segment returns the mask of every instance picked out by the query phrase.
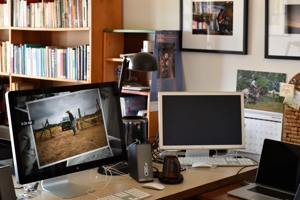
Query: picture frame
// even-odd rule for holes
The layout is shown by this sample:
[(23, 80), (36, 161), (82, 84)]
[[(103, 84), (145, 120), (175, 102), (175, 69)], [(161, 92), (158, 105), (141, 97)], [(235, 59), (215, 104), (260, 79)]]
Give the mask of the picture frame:
[(296, 0), (281, 0), (275, 1), (265, 0), (265, 58), (274, 59), (281, 59), (300, 60), (300, 50), (299, 52), (300, 44), (300, 28), (299, 23), (300, 11), (300, 2)]
[(246, 55), (248, 43), (247, 41), (248, 35), (248, 0), (233, 0), (229, 1), (219, 0), (180, 0), (180, 30), (181, 28), (180, 47), (180, 51), (203, 52), (210, 53), (233, 54), (237, 54)]

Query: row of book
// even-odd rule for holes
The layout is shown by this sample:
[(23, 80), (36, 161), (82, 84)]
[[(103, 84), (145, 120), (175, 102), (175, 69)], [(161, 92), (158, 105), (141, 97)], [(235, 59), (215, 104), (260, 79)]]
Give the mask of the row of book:
[(91, 13), (90, 9), (91, 7), (91, 0), (56, 0), (44, 2), (40, 2), (39, 0), (13, 0), (13, 26), (15, 27), (50, 28), (72, 28), (89, 27), (90, 23), (90, 19)]
[[(0, 4), (0, 27), (6, 27), (10, 26), (9, 21), (10, 18), (9, 17), (8, 10), (9, 12), (8, 5), (6, 2), (5, 4)], [(0, 2), (1, 3), (1, 0)]]
[(1, 72), (26, 75), (33, 76), (37, 76), (57, 78), (63, 78), (75, 80), (89, 80), (90, 58), (90, 46), (87, 44), (79, 45), (74, 47), (54, 46), (45, 46), (41, 44), (10, 44), (6, 41), (1, 42), (0, 51), (0, 58)]

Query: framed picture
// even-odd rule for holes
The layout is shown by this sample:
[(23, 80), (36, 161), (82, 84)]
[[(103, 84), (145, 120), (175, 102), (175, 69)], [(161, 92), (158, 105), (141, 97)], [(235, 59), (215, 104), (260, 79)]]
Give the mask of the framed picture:
[(181, 35), (180, 50), (185, 51), (232, 54), (247, 54), (248, 8), (248, 0), (234, 0), (230, 1), (214, 0), (180, 0), (180, 21)]
[(300, 0), (279, 0), (275, 1), (265, 0), (265, 58), (278, 59), (283, 59), (300, 60), (300, 11)]

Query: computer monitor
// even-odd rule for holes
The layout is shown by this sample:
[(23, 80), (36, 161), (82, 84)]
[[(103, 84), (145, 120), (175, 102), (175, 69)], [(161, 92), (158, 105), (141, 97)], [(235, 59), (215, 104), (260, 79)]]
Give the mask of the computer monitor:
[(159, 147), (163, 150), (207, 150), (205, 155), (209, 155), (209, 150), (245, 149), (244, 133), (244, 95), (240, 92), (158, 92), (159, 118)]
[(67, 181), (64, 175), (118, 162), (127, 160), (127, 156), (124, 136), (120, 105), (120, 96), (116, 82), (107, 82), (103, 83), (87, 84), (37, 89), (6, 92), (6, 100), (12, 148), (16, 179), (18, 183), (23, 184), (42, 180), (43, 189), (56, 195), (65, 198), (69, 198), (87, 193), (88, 188), (83, 187)]

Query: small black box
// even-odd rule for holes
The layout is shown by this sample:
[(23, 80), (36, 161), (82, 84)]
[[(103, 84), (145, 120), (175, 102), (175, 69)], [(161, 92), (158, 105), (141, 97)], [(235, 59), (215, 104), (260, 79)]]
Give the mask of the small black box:
[(130, 144), (135, 142), (138, 141), (141, 143), (147, 143), (148, 141), (148, 122), (147, 118), (144, 118), (140, 116), (125, 116), (127, 117), (123, 117), (123, 124), (124, 130), (126, 147), (127, 146), (131, 145)]

